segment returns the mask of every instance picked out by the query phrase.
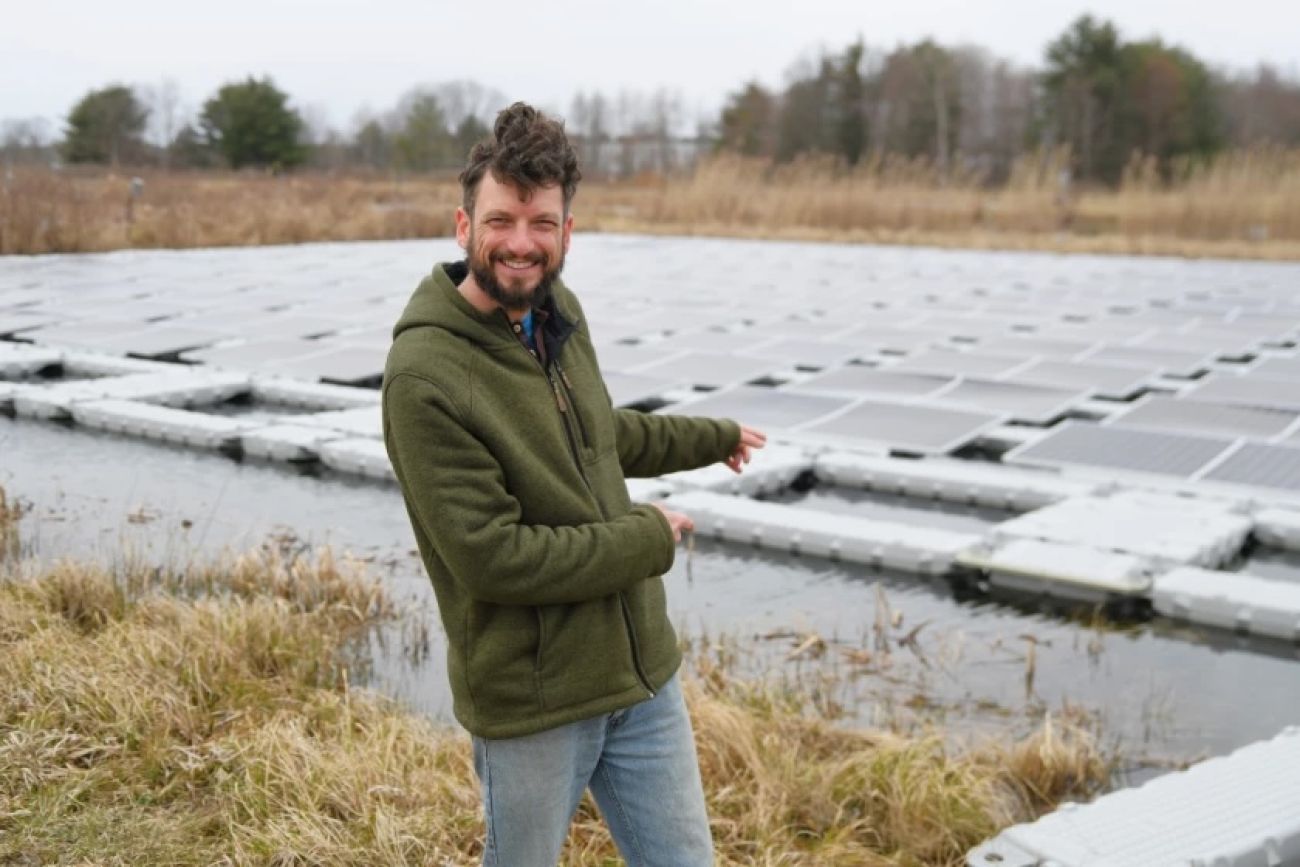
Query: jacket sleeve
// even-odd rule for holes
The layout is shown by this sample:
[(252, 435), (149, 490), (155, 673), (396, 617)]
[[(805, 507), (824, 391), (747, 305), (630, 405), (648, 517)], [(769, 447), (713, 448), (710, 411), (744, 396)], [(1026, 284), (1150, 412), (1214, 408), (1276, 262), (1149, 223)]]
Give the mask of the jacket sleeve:
[(708, 418), (652, 414), (626, 409), (614, 409), (615, 433), (620, 463), (626, 477), (652, 477), (678, 471), (693, 469), (723, 460), (731, 454), (740, 440), (740, 426), (733, 421)]
[(575, 526), (550, 526), (521, 524), (521, 503), (506, 489), (503, 473), (497, 460), (461, 421), (457, 408), (435, 383), (410, 375), (397, 375), (384, 387), (384, 432), (387, 449), (412, 517), (456, 582), (474, 599), (497, 604), (540, 605), (571, 603), (613, 594), (642, 580), (664, 574), (672, 567), (675, 548), (671, 527), (656, 507), (641, 504), (619, 518)]

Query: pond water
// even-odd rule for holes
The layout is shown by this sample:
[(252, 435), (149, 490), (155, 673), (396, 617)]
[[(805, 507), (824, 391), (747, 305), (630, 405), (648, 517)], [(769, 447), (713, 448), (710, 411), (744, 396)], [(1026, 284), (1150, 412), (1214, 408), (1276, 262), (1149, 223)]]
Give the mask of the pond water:
[[(827, 678), (829, 696), (850, 724), (914, 727), (936, 722), (951, 731), (999, 735), (1030, 728), (1045, 711), (1085, 713), (1136, 763), (1217, 754), (1271, 735), (1300, 718), (1300, 648), (1161, 621), (1114, 626), (1086, 617), (966, 597), (947, 583), (699, 539), (689, 554), (684, 547), (667, 579), (670, 611), (694, 649), (722, 647), (737, 672), (793, 679)], [(414, 611), (406, 624), (376, 633), (370, 685), (437, 719), (450, 720), (440, 626), (397, 487), (322, 471), (310, 472), (0, 416), (0, 485), (33, 505), (21, 526), (24, 543), (37, 558), (134, 556), (165, 564), (257, 545), (270, 535), (290, 533), (310, 545), (328, 544), (366, 558), (396, 598)], [(936, 513), (933, 504), (824, 488), (778, 498), (819, 509), (871, 508), (873, 516), (905, 521), (916, 509)], [(940, 517), (976, 530), (1006, 516), (984, 510), (945, 509)], [(1294, 559), (1267, 550), (1251, 555), (1278, 573), (1294, 574)]]

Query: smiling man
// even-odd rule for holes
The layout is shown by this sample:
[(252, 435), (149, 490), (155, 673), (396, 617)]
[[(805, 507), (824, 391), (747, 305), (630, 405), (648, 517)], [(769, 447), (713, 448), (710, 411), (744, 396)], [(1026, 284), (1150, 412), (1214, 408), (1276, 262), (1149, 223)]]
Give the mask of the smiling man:
[(677, 680), (681, 656), (667, 615), (663, 581), (690, 518), (658, 504), (632, 504), (624, 480), (724, 462), (738, 473), (765, 436), (736, 422), (640, 413), (611, 406), (580, 303), (559, 278), (574, 228), (570, 207), (581, 174), (562, 125), (519, 102), (499, 114), (492, 137), (476, 145), (462, 174), (463, 203), (456, 213), (457, 237), (467, 259), (437, 266), (416, 290), (395, 329), (382, 389), (385, 439), (448, 636), (448, 668), (456, 717), (471, 732), (486, 819), (485, 865), (555, 865), (578, 801), (589, 786), (625, 859), (632, 865), (711, 866), (712, 848), (692, 733)]

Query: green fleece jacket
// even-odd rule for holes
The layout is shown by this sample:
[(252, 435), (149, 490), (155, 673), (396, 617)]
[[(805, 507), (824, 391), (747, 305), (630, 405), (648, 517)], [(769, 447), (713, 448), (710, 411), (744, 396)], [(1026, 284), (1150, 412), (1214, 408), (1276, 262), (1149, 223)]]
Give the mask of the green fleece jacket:
[(654, 476), (723, 460), (739, 443), (739, 427), (733, 422), (649, 414), (612, 407), (578, 300), (557, 280), (538, 331), (548, 361), (545, 365), (519, 341), (503, 311), (481, 314), (456, 289), (467, 272), (464, 262), (439, 266), (420, 284), (396, 326), (382, 386), (385, 443), (403, 493), (423, 562), (431, 579), (448, 640), (448, 667), (456, 718), (474, 735), (497, 738), (524, 735), (632, 705), (653, 695), (675, 672), (681, 662), (660, 576), (671, 567), (675, 549), (670, 526), (656, 507), (630, 503), (624, 476)]

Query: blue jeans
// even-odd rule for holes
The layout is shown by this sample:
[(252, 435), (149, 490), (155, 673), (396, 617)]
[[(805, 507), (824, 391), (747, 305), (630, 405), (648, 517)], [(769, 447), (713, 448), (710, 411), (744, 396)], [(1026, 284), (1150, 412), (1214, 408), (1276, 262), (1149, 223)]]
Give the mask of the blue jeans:
[(480, 778), (487, 828), (483, 867), (555, 867), (573, 815), (585, 789), (590, 788), (622, 856), (631, 867), (712, 867), (712, 845), (694, 742), (676, 674), (654, 698), (622, 710), (523, 737), (503, 739), (473, 738), (475, 770)]

